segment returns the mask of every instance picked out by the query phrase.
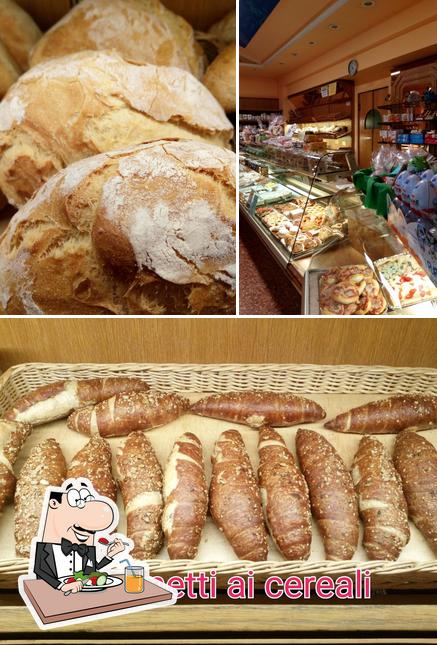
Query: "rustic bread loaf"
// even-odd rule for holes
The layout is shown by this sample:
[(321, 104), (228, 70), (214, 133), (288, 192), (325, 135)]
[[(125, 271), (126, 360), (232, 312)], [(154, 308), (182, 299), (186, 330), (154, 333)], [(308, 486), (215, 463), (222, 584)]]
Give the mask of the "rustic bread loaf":
[(31, 55), (32, 66), (48, 59), (58, 58), (71, 53), (84, 50), (112, 50), (117, 52), (127, 60), (138, 63), (150, 63), (158, 65), (177, 67), (190, 72), (200, 78), (203, 72), (203, 52), (195, 40), (193, 30), (184, 19), (170, 11), (158, 0), (84, 0), (48, 31), (36, 45)]
[(364, 525), (363, 545), (369, 558), (373, 560), (396, 560), (399, 556), (402, 549), (409, 541), (410, 535), (407, 507), (403, 493), (401, 480), (390, 457), (379, 440), (374, 437), (366, 436), (361, 439), (358, 450), (354, 458), (352, 469), (352, 477), (357, 495), (360, 514)]
[(205, 74), (203, 81), (205, 85), (211, 92), (222, 106), (226, 112), (236, 112), (236, 45), (233, 43), (225, 47), (214, 60), (208, 68)]
[(65, 478), (66, 472), (66, 464), (60, 446), (53, 438), (49, 438), (39, 444), (32, 449), (20, 472), (17, 482), (14, 501), (15, 509), (15, 539), (17, 556), (29, 557), (32, 538), (37, 535), (42, 507), (47, 486), (61, 486)]
[(90, 480), (95, 490), (101, 495), (116, 501), (117, 497), (117, 487), (112, 472), (112, 455), (109, 443), (104, 439), (98, 436), (93, 436), (84, 447), (79, 450), (73, 458), (68, 468), (66, 477), (76, 479), (84, 477)]
[(317, 522), (324, 544), (327, 560), (348, 560), (352, 558), (358, 545), (359, 531), (358, 506), (352, 478), (340, 456), (331, 444), (320, 433), (310, 430), (299, 429), (296, 436), (296, 446), (299, 462), (308, 485), (313, 515)]
[(205, 524), (208, 505), (208, 494), (204, 470), (202, 444), (194, 433), (186, 432), (175, 443), (166, 465), (164, 473), (164, 497), (165, 503), (162, 521), (162, 527), (167, 540), (167, 548), (170, 559), (192, 559), (196, 557), (203, 528)]
[(218, 528), (222, 531), (234, 550), (238, 558), (246, 560), (262, 561), (267, 559), (268, 548), (261, 501), (256, 478), (242, 438), (239, 432), (235, 430), (229, 430), (222, 433), (216, 442), (211, 460), (213, 465), (210, 488), (210, 511), (213, 519)]
[(17, 4), (11, 0), (0, 0), (0, 37), (2, 41), (9, 53), (21, 70), (26, 70), (29, 66), (29, 54), (32, 48), (41, 37), (41, 31), (30, 16)]
[(311, 514), (308, 487), (304, 477), (298, 468), (292, 454), (287, 448), (283, 439), (274, 429), (267, 427), (260, 428), (258, 448), (259, 454), (259, 464), (258, 475), (261, 497), (267, 526), (272, 537), (278, 548), (287, 560), (304, 560), (309, 557), (311, 545)]
[(270, 391), (245, 391), (241, 392), (228, 392), (221, 394), (214, 394), (201, 399), (192, 405), (190, 411), (195, 414), (247, 425), (257, 428), (267, 425), (276, 427), (283, 426), (289, 426), (301, 423), (308, 423), (318, 421), (324, 418), (326, 413), (316, 402), (299, 396), (287, 393), (278, 393)]
[(437, 555), (437, 449), (422, 436), (410, 431), (403, 431), (396, 438), (394, 453), (394, 464), (401, 478), (403, 489), (407, 503), (409, 516), (427, 541), (433, 551)]
[(197, 141), (156, 141), (122, 152), (105, 154), (73, 164), (50, 180), (14, 217), (0, 240), (0, 307), (8, 314), (202, 314), (233, 313), (235, 309), (235, 252), (234, 229), (235, 207), (235, 156), (232, 152)]
[(125, 443), (119, 450), (116, 457), (118, 473), (118, 482), (123, 498), (127, 523), (127, 535), (134, 543), (134, 548), (130, 554), (134, 558), (142, 560), (155, 557), (162, 545), (163, 537), (161, 522), (163, 507), (163, 498), (162, 494), (163, 482), (162, 471), (154, 450), (144, 433), (137, 432), (129, 435)]
[(406, 429), (427, 429), (437, 427), (437, 396), (414, 394), (412, 395), (397, 395), (381, 400), (368, 403), (341, 414), (325, 424), (326, 428), (342, 432), (375, 434), (396, 433)]
[(216, 40), (219, 45), (223, 46), (236, 42), (236, 9), (227, 14), (224, 18), (214, 24), (209, 30), (209, 34)]
[(149, 386), (142, 379), (125, 377), (110, 377), (106, 378), (85, 379), (81, 380), (72, 379), (50, 383), (34, 389), (15, 401), (13, 405), (4, 415), (5, 419), (27, 422), (33, 425), (40, 425), (67, 416), (75, 409), (102, 401), (122, 392), (143, 391), (148, 390)]
[(4, 96), (13, 83), (17, 80), (20, 75), (20, 70), (18, 66), (12, 58), (0, 39), (0, 99)]
[(205, 141), (226, 147), (232, 135), (232, 127), (220, 105), (208, 90), (188, 72), (176, 68), (130, 64), (117, 55), (103, 52), (82, 52), (38, 66), (22, 76), (0, 105), (0, 188), (12, 205), (19, 206), (26, 202), (45, 181), (59, 170), (76, 161), (102, 152), (111, 151), (161, 138), (177, 138)]

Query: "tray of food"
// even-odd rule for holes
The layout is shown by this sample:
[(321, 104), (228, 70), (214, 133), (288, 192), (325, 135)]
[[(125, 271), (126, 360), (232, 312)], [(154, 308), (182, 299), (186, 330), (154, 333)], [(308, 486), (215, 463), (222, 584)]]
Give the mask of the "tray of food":
[(320, 201), (313, 200), (308, 202), (305, 197), (297, 197), (289, 201), (269, 206), (260, 206), (254, 211), (274, 237), (287, 249), (293, 260), (313, 254), (315, 250), (325, 249), (344, 239), (347, 233), (347, 225), (338, 207), (332, 203), (328, 205)]
[[(88, 477), (99, 492), (117, 501), (120, 512), (119, 529), (134, 541), (133, 557), (149, 561), (151, 573), (164, 576), (216, 569), (218, 581), (253, 570), (258, 581), (269, 575), (348, 574), (360, 564), (372, 573), (373, 586), (437, 586), (436, 536), (437, 532), (437, 481), (428, 475), (437, 470), (437, 370), (350, 366), (284, 365), (100, 365), (26, 364), (11, 368), (0, 378), (0, 506), (0, 585), (13, 588), (18, 575), (27, 571), (30, 542), (35, 533), (46, 485), (59, 485), (67, 477)], [(104, 584), (98, 577), (88, 587)]]
[(378, 273), (379, 278), (385, 289), (392, 303), (393, 308), (402, 308), (437, 299), (437, 289), (427, 274), (414, 257), (409, 252), (404, 252), (393, 256), (376, 260), (374, 264)]

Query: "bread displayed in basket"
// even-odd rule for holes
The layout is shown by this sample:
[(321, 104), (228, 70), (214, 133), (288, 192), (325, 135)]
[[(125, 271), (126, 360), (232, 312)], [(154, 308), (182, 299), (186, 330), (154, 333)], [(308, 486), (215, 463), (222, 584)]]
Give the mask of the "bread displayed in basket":
[(127, 535), (134, 541), (134, 549), (130, 552), (131, 556), (137, 559), (147, 559), (155, 557), (162, 545), (163, 537), (161, 522), (163, 507), (163, 482), (162, 471), (154, 450), (143, 432), (138, 432), (130, 435), (118, 453), (116, 458), (118, 473), (118, 482), (122, 494), (127, 522)]
[(326, 415), (325, 411), (314, 401), (293, 394), (258, 391), (243, 391), (241, 392), (229, 392), (221, 394), (214, 394), (201, 399), (191, 406), (190, 412), (199, 415), (247, 425), (256, 428), (266, 425), (277, 427), (313, 422), (323, 419)]
[(195, 41), (192, 27), (181, 17), (170, 11), (158, 0), (83, 0), (46, 33), (32, 51), (31, 60), (32, 66), (44, 61), (82, 50), (110, 50), (118, 52), (124, 59), (137, 63), (152, 63), (158, 65), (177, 67), (190, 72), (200, 78), (204, 70), (203, 51)]
[(236, 46), (233, 42), (225, 47), (209, 66), (205, 74), (203, 81), (205, 85), (211, 92), (222, 106), (226, 112), (236, 112)]
[(76, 479), (84, 477), (90, 480), (95, 490), (101, 495), (116, 501), (117, 497), (117, 488), (115, 480), (112, 473), (112, 455), (109, 443), (104, 439), (98, 436), (93, 436), (81, 450), (79, 450), (73, 458), (68, 468), (66, 477)]
[(352, 478), (340, 456), (328, 440), (316, 431), (299, 429), (296, 436), (296, 448), (300, 465), (308, 485), (313, 515), (317, 522), (324, 544), (327, 560), (349, 560), (353, 557), (358, 545), (359, 531), (358, 506)]
[(105, 437), (126, 436), (136, 430), (146, 430), (162, 426), (176, 419), (188, 409), (189, 401), (181, 396), (171, 393), (149, 392), (123, 392), (92, 406), (87, 406), (72, 413), (68, 418), (67, 424), (70, 429), (87, 435), (95, 434)]
[(197, 436), (187, 431), (175, 443), (164, 470), (164, 498), (165, 502), (162, 520), (162, 527), (167, 540), (167, 549), (170, 559), (191, 559), (196, 558), (203, 528), (205, 524), (208, 505), (208, 493), (204, 469), (202, 445)]
[(32, 449), (19, 474), (17, 481), (14, 501), (15, 509), (15, 542), (17, 555), (29, 558), (32, 539), (37, 535), (42, 507), (47, 486), (60, 487), (66, 476), (66, 462), (58, 442), (54, 438), (49, 438), (39, 444)]
[(126, 391), (133, 392), (149, 390), (147, 383), (141, 379), (124, 377), (107, 377), (81, 380), (73, 379), (57, 381), (38, 387), (16, 400), (11, 408), (4, 413), (4, 419), (26, 422), (36, 426), (61, 418), (66, 417), (75, 409), (99, 402)]
[(274, 429), (267, 427), (260, 428), (258, 445), (259, 459), (258, 478), (266, 523), (271, 536), (279, 550), (286, 560), (304, 560), (309, 557), (311, 546), (311, 513), (308, 487), (304, 477), (298, 468), (292, 454), (287, 448), (284, 440)]
[(410, 431), (403, 431), (396, 438), (394, 453), (394, 464), (401, 478), (403, 489), (407, 503), (409, 516), (427, 541), (433, 551), (437, 556), (437, 450), (429, 441), (422, 436)]
[(437, 396), (422, 394), (414, 394), (412, 395), (396, 395), (389, 398), (368, 403), (341, 414), (324, 424), (326, 428), (342, 432), (378, 434), (396, 433), (406, 429), (422, 430), (437, 427)]
[[(160, 67), (148, 64), (135, 64), (125, 61), (117, 53), (86, 51), (44, 63), (25, 73), (17, 82), (0, 105), (0, 188), (11, 204), (18, 207), (23, 204), (55, 173), (73, 162), (104, 152), (121, 149), (148, 141), (169, 137), (204, 141), (227, 147), (234, 131), (221, 106), (204, 85), (188, 72), (172, 67)], [(87, 173), (85, 165), (82, 171), (76, 169), (76, 176), (80, 177)], [(96, 167), (90, 162), (89, 169)]]
[(392, 460), (379, 440), (370, 436), (366, 436), (361, 439), (358, 450), (354, 458), (352, 469), (352, 477), (357, 495), (360, 515), (364, 525), (363, 545), (370, 560), (396, 560), (409, 540), (410, 536), (407, 507), (402, 488), (401, 479), (395, 468)]
[(0, 240), (0, 307), (8, 314), (131, 314), (140, 315), (173, 314), (223, 314), (235, 312), (235, 154), (229, 151), (200, 141), (160, 140), (119, 152), (108, 153), (73, 164), (52, 178), (14, 217)]
[(28, 424), (10, 421), (4, 419), (0, 419), (0, 513), (8, 502), (12, 500), (15, 492), (16, 478), (13, 468), (13, 466), (16, 461), (25, 441), (32, 431), (32, 426)]
[(243, 560), (260, 561), (267, 559), (268, 547), (260, 495), (256, 479), (242, 438), (239, 432), (235, 430), (227, 430), (221, 434), (214, 447), (214, 451), (211, 460), (213, 466), (210, 487), (210, 509), (211, 515), (217, 527), (222, 531), (234, 550), (238, 558)]
[(35, 44), (41, 37), (41, 31), (29, 14), (16, 3), (11, 0), (0, 0), (0, 39), (19, 69), (23, 71), (29, 69), (29, 55), (31, 50)]

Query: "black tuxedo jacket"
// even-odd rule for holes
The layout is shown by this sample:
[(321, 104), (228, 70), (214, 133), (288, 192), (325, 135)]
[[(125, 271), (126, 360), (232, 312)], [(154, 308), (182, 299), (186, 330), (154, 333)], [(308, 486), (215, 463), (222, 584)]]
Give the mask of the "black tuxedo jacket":
[[(60, 581), (57, 576), (57, 572), (53, 548), (53, 544), (49, 543), (37, 542), (34, 565), (34, 569), (37, 579), (43, 579), (55, 589), (59, 587)], [(83, 556), (82, 561), (82, 569), (86, 575), (100, 569), (112, 562), (112, 559), (105, 557), (97, 563), (96, 556), (96, 550), (95, 546), (89, 546), (87, 555)], [(87, 565), (88, 560), (92, 561), (92, 565)]]

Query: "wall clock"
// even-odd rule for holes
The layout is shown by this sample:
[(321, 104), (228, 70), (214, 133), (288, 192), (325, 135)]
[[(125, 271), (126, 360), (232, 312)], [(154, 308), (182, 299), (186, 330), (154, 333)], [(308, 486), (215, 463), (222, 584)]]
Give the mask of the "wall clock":
[(355, 76), (357, 74), (358, 70), (358, 61), (355, 59), (353, 59), (349, 62), (348, 67), (348, 72), (351, 77)]

